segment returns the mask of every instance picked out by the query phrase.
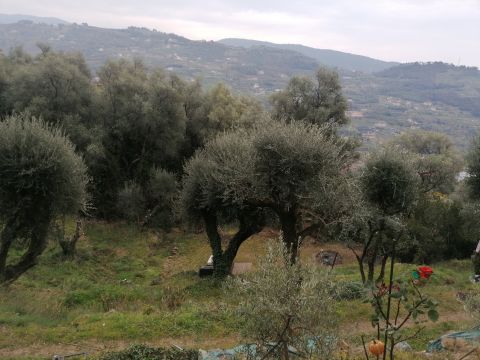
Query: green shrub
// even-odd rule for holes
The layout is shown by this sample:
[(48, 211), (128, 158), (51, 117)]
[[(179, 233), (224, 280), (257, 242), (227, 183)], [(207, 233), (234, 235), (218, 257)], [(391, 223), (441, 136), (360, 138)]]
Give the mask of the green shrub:
[(99, 360), (198, 360), (198, 350), (183, 350), (172, 348), (167, 349), (163, 348), (159, 348), (149, 347), (145, 345), (133, 345), (125, 350), (117, 352), (110, 352), (100, 357)]
[(364, 285), (360, 282), (356, 281), (343, 281), (335, 284), (332, 295), (336, 300), (348, 300), (363, 299), (367, 294), (367, 290)]

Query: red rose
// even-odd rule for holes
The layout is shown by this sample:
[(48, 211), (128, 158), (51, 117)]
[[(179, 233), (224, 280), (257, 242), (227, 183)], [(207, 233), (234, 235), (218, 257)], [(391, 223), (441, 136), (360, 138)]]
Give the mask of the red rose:
[(434, 270), (430, 267), (428, 266), (421, 266), (417, 268), (421, 278), (427, 279), (432, 275), (433, 271)]

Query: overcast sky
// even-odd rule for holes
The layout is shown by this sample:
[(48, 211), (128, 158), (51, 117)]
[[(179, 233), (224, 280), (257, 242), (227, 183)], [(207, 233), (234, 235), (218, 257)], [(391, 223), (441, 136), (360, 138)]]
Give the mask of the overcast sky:
[(333, 49), (365, 55), (386, 60), (407, 61), (428, 61), (439, 60), (451, 63), (480, 66), (480, 0), (256, 0), (202, 0), (83, 0), (79, 1), (63, 0), (0, 0), (0, 13), (58, 17), (71, 22), (84, 23), (95, 26), (120, 28), (130, 26), (141, 26), (166, 32), (171, 32), (193, 39), (216, 40), (227, 37), (238, 37), (284, 43), (299, 43), (313, 47)]

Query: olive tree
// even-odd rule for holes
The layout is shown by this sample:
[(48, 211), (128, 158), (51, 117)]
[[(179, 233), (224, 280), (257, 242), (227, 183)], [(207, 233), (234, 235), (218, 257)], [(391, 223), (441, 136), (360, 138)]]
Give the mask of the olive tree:
[(326, 124), (333, 125), (332, 130), (348, 122), (348, 117), (346, 116), (347, 104), (347, 99), (343, 96), (338, 74), (334, 71), (326, 68), (320, 68), (316, 73), (314, 79), (307, 77), (293, 77), (289, 82), (285, 89), (272, 95), (271, 100), (273, 107), (272, 115), (274, 119), (288, 122), (295, 121), (303, 121), (319, 125)]
[[(0, 283), (10, 283), (36, 264), (38, 256), (44, 251), (47, 243), (47, 233), (52, 220), (58, 215), (77, 212), (86, 206), (86, 187), (87, 181), (86, 168), (81, 157), (76, 154), (74, 147), (61, 130), (25, 113), (8, 117), (0, 123), (0, 218), (3, 225), (0, 240)], [(8, 261), (9, 251), (13, 243), (25, 238), (26, 248), (24, 254), (16, 261)]]
[[(243, 216), (244, 231), (241, 238), (253, 235), (255, 227), (249, 219), (258, 219), (258, 215), (250, 216), (261, 210), (267, 210), (275, 214), (279, 222), (285, 244), (289, 250), (292, 262), (296, 261), (298, 248), (301, 238), (340, 220), (347, 213), (349, 208), (345, 190), (348, 188), (344, 174), (350, 163), (350, 154), (345, 151), (346, 140), (330, 136), (330, 127), (300, 122), (277, 122), (266, 119), (250, 129), (237, 131), (225, 134), (208, 143), (186, 166), (180, 207), (192, 218), (203, 218), (211, 244), (213, 239), (218, 239), (216, 232), (218, 216), (211, 216), (220, 210), (225, 214), (234, 214)], [(216, 256), (214, 251), (214, 266)]]
[(456, 183), (456, 177), (463, 167), (463, 160), (448, 136), (444, 134), (433, 132), (416, 130), (406, 132), (392, 139), (390, 145), (396, 146), (411, 153), (414, 167), (420, 177), (421, 183), (420, 190), (424, 193), (435, 191), (449, 194), (454, 190)]
[(97, 213), (104, 217), (111, 218), (124, 213), (118, 209), (127, 197), (136, 193), (131, 191), (138, 186), (144, 196), (148, 195), (148, 189), (152, 174), (158, 168), (174, 171), (181, 167), (182, 160), (178, 156), (184, 143), (186, 124), (186, 118), (183, 95), (178, 91), (178, 78), (159, 70), (149, 73), (140, 61), (129, 61), (122, 60), (108, 62), (99, 70), (99, 81), (100, 87), (98, 100), (104, 125), (97, 141), (86, 149), (86, 158), (91, 173), (95, 181), (93, 191)]
[[(369, 155), (358, 177), (360, 195), (360, 199), (351, 219), (343, 224), (343, 229), (348, 237), (355, 242), (362, 245), (361, 251), (357, 252), (354, 247), (350, 246), (356, 257), (363, 283), (371, 284), (374, 280), (375, 265), (379, 256), (381, 260), (381, 268), (376, 282), (384, 280), (386, 262), (391, 252), (391, 243), (400, 239), (404, 232), (404, 219), (412, 210), (418, 198), (420, 179), (415, 169), (411, 154), (396, 147), (392, 148), (382, 149)], [(368, 268), (368, 274), (364, 268), (366, 261)]]
[(207, 142), (223, 132), (237, 129), (250, 127), (264, 116), (264, 109), (258, 101), (248, 97), (235, 94), (227, 87), (223, 84), (219, 84), (215, 86), (207, 91), (203, 90), (198, 80), (192, 83), (180, 82), (176, 81), (177, 88), (183, 99), (183, 106), (185, 111), (186, 119), (185, 143), (182, 150), (182, 154), (184, 158), (189, 158), (194, 154), (195, 150), (204, 146)]
[(12, 68), (11, 83), (6, 97), (13, 109), (17, 111), (28, 111), (36, 116), (41, 116), (45, 121), (60, 124), (64, 127), (71, 126), (73, 122), (84, 125), (90, 121), (93, 89), (91, 83), (91, 75), (87, 65), (82, 55), (78, 53), (56, 53), (47, 49), (27, 64), (18, 64)]
[[(214, 274), (218, 276), (223, 276), (229, 273), (235, 257), (242, 243), (263, 228), (263, 215), (261, 209), (243, 203), (226, 185), (231, 179), (229, 171), (242, 167), (242, 171), (250, 171), (247, 167), (251, 153), (251, 144), (248, 132), (241, 130), (233, 133), (228, 133), (209, 142), (205, 148), (197, 153), (185, 165), (181, 192), (178, 203), (181, 217), (191, 223), (203, 222), (213, 254)], [(230, 224), (237, 223), (239, 228), (234, 235), (229, 238), (225, 250), (221, 245), (226, 239), (222, 239), (219, 230), (220, 224)], [(250, 175), (245, 172), (245, 177)]]
[(174, 199), (177, 193), (177, 183), (175, 175), (163, 169), (158, 169), (154, 168), (151, 172), (149, 180), (143, 187), (139, 186), (136, 182), (130, 181), (126, 183), (119, 193), (119, 202), (118, 200), (119, 211), (126, 220), (135, 221), (140, 225), (166, 231), (170, 230), (174, 219), (173, 209)]
[(335, 348), (338, 336), (337, 329), (337, 318), (335, 310), (334, 287), (327, 274), (310, 265), (303, 264), (299, 261), (291, 265), (288, 249), (280, 242), (270, 242), (266, 255), (258, 258), (258, 270), (244, 279), (234, 278), (226, 289), (231, 290), (236, 299), (240, 300), (237, 311), (242, 325), (242, 333), (246, 340), (255, 342), (257, 353), (255, 358), (284, 360), (292, 358), (290, 351), (293, 346), (300, 358), (315, 359), (331, 359)]
[(252, 148), (253, 154), (249, 160), (251, 178), (246, 179), (237, 171), (235, 180), (231, 182), (231, 191), (235, 191), (244, 202), (251, 205), (270, 209), (278, 218), (284, 241), (291, 254), (292, 263), (296, 259), (298, 246), (301, 239), (341, 219), (349, 210), (348, 186), (345, 174), (351, 162), (351, 153), (345, 150), (348, 146), (348, 142), (342, 138), (330, 136), (331, 126), (321, 126), (304, 122), (274, 122), (260, 127), (252, 136)]

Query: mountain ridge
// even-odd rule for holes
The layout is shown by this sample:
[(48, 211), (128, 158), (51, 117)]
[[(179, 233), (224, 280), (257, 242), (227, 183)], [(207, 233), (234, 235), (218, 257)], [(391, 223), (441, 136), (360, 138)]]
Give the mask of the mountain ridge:
[(362, 55), (328, 49), (323, 49), (311, 47), (300, 44), (279, 44), (265, 41), (237, 38), (227, 38), (217, 41), (221, 43), (232, 46), (245, 47), (263, 46), (272, 47), (295, 51), (319, 61), (319, 63), (326, 66), (340, 68), (351, 71), (361, 71), (371, 73), (381, 71), (393, 66), (399, 65), (399, 62), (393, 62), (385, 61)]
[(40, 23), (52, 25), (65, 24), (63, 25), (69, 24), (69, 22), (59, 18), (53, 17), (45, 17), (28, 15), (20, 14), (4, 14), (0, 13), (0, 24), (9, 24), (16, 23), (20, 21), (30, 21), (34, 23)]

